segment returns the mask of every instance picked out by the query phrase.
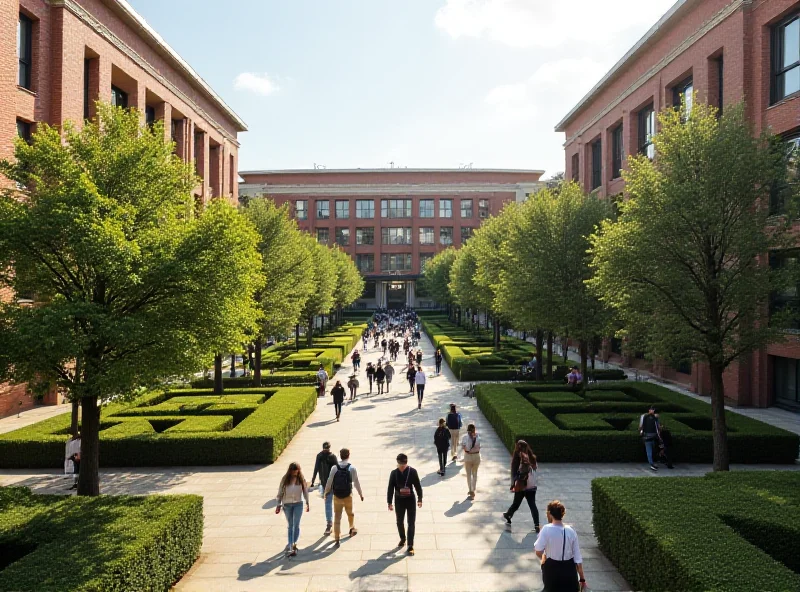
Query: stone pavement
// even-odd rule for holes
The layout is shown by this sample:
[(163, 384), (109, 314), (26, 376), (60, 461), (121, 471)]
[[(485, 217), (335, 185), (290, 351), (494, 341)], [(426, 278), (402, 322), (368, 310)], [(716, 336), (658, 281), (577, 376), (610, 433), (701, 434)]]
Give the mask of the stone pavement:
[[(194, 493), (204, 495), (205, 533), (201, 557), (176, 587), (182, 591), (335, 590), (493, 591), (541, 589), (541, 572), (532, 549), (535, 538), (532, 519), (524, 502), (508, 529), (500, 516), (510, 503), (508, 453), (472, 399), (462, 397), (463, 385), (456, 382), (446, 367), (442, 376), (429, 378), (423, 409), (418, 411), (403, 376), (397, 375), (389, 395), (368, 395), (363, 368), (379, 354), (373, 350), (362, 356), (361, 386), (359, 400), (344, 407), (341, 422), (335, 422), (330, 396), (325, 398), (274, 465), (164, 469), (157, 468), (102, 470), (102, 493)], [(300, 463), (308, 480), (312, 475), (315, 455), (327, 439), (335, 449), (349, 447), (364, 490), (365, 502), (354, 501), (358, 536), (343, 537), (340, 549), (334, 549), (332, 537), (323, 537), (325, 522), (323, 501), (317, 492), (311, 496), (311, 513), (303, 515), (298, 557), (285, 559), (286, 521), (274, 512), (278, 482), (292, 460)], [(573, 525), (579, 534), (587, 580), (591, 590), (629, 590), (628, 585), (598, 549), (591, 522), (591, 479), (600, 476), (702, 475), (711, 468), (705, 465), (693, 465), (652, 475), (645, 465), (607, 464), (547, 464), (543, 458), (537, 502), (544, 523), (546, 502), (559, 497), (568, 508), (566, 522)], [(457, 403), (466, 423), (475, 422), (483, 441), (476, 500), (469, 501), (462, 463), (449, 463), (446, 477), (439, 477), (433, 436), (437, 420), (446, 414), (449, 402)], [(419, 470), (424, 490), (424, 504), (417, 514), (416, 556), (411, 559), (394, 547), (398, 539), (393, 512), (387, 511), (386, 498), (388, 475), (395, 466), (395, 455), (402, 451), (410, 456), (410, 464)], [(31, 486), (36, 492), (64, 492), (68, 484), (54, 471), (0, 471), (0, 485), (17, 484)], [(424, 368), (432, 374), (432, 346), (423, 336)], [(347, 362), (335, 377), (345, 382), (352, 367)]]

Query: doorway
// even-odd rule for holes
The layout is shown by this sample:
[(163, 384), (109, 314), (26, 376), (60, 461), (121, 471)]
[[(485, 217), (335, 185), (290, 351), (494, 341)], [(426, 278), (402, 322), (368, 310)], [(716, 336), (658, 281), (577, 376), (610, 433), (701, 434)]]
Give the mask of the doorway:
[(387, 308), (394, 309), (402, 308), (406, 303), (406, 282), (389, 282), (387, 285)]

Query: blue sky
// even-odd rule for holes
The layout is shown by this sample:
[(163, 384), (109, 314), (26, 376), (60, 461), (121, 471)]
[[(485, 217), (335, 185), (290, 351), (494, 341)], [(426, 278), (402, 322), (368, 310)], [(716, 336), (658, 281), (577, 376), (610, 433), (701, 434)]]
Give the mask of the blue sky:
[(475, 167), (546, 169), (546, 176), (564, 169), (562, 137), (552, 128), (649, 27), (670, 7), (672, 0), (446, 0), (179, 0), (128, 0), (131, 4), (246, 122), (250, 131), (241, 134), (240, 169), (312, 168), (316, 162), (329, 168), (408, 166), (413, 167), (456, 167), (470, 163)]

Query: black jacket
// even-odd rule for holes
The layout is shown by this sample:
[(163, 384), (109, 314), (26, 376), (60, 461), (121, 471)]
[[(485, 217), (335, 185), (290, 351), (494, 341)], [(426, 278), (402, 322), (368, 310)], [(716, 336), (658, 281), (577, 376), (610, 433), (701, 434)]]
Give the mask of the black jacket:
[(451, 435), (449, 431), (446, 427), (437, 427), (436, 431), (434, 435), (434, 442), (436, 446), (438, 452), (445, 452), (449, 449), (450, 445)]
[(317, 454), (315, 463), (314, 472), (312, 478), (312, 484), (315, 480), (318, 473), (320, 478), (320, 482), (324, 487), (326, 484), (332, 467), (336, 465), (338, 461), (336, 455), (329, 451), (323, 450)]
[(378, 382), (382, 382), (386, 379), (386, 374), (382, 366), (375, 371), (375, 377)]
[(339, 385), (334, 387), (331, 391), (332, 396), (335, 403), (343, 403), (345, 395), (345, 390), (343, 386)]
[[(420, 502), (423, 497), (422, 488), (417, 471), (408, 465), (405, 472), (401, 473), (398, 469), (394, 469), (390, 475), (387, 493), (387, 504), (391, 505), (394, 498), (407, 500), (414, 499), (414, 491), (415, 489)], [(410, 498), (400, 498), (398, 493), (400, 488), (406, 486), (406, 478), (409, 486), (412, 490)]]

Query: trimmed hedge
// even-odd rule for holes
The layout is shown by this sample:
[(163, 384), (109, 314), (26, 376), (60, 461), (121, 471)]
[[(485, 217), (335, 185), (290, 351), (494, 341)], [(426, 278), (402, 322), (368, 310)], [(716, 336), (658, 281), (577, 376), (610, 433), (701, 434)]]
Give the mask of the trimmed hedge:
[[(568, 392), (534, 383), (515, 385), (482, 384), (476, 385), (476, 398), (479, 406), (510, 452), (519, 438), (528, 441), (538, 456), (550, 462), (645, 462), (646, 455), (638, 430), (639, 418), (654, 402), (662, 420), (673, 433), (673, 456), (677, 462), (711, 463), (713, 453), (710, 408), (708, 404), (655, 384), (619, 382), (585, 392)], [(730, 458), (734, 463), (774, 463), (793, 464), (798, 455), (800, 436), (733, 412), (726, 412)]]
[(203, 498), (195, 495), (67, 497), (59, 495), (33, 495), (27, 487), (0, 488), (0, 559), (13, 560), (0, 573), (0, 591), (75, 592), (125, 592), (135, 590), (168, 590), (190, 569), (200, 552), (203, 533)]
[(800, 538), (800, 473), (784, 471), (737, 471), (729, 473), (712, 473), (705, 476), (661, 479), (615, 477), (594, 479), (592, 483), (593, 523), (599, 546), (635, 590), (699, 592), (713, 590), (732, 592), (773, 591), (800, 591), (800, 562), (796, 545)]
[[(101, 467), (265, 464), (274, 462), (316, 406), (317, 399), (315, 387), (308, 386), (267, 389), (240, 389), (228, 391), (223, 396), (214, 396), (210, 390), (184, 389), (146, 394), (129, 404), (115, 403), (104, 406), (101, 413), (100, 452)], [(63, 466), (63, 453), (70, 422), (69, 414), (64, 414), (0, 436), (0, 468), (53, 468)]]

